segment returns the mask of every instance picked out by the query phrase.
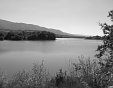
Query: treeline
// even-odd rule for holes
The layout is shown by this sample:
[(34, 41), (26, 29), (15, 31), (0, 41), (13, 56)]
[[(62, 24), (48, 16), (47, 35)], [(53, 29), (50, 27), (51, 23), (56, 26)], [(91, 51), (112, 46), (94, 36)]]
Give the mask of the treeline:
[(105, 38), (97, 35), (95, 36), (91, 36), (84, 38), (86, 39), (97, 40), (103, 40)]
[(0, 28), (0, 40), (12, 40), (16, 41), (23, 40), (55, 40), (56, 38), (55, 34), (50, 32), (44, 31), (29, 30), (1, 30)]

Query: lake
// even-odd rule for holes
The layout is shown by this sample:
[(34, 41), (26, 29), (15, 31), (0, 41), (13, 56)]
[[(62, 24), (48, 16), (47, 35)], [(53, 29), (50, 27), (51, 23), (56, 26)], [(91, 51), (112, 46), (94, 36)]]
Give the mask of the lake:
[(96, 50), (98, 46), (99, 45), (103, 42), (99, 40), (88, 40), (76, 38), (59, 38), (54, 41), (0, 41), (0, 68), (5, 70), (6, 71), (10, 73), (11, 72), (18, 71), (18, 70), (31, 68), (33, 65), (33, 63), (37, 63), (40, 64), (44, 59), (44, 63), (45, 65), (52, 74), (59, 70), (58, 69), (62, 68), (64, 69), (68, 68), (68, 66), (70, 61), (73, 62), (77, 60), (79, 56), (84, 55), (82, 56), (94, 58), (95, 53), (96, 55)]

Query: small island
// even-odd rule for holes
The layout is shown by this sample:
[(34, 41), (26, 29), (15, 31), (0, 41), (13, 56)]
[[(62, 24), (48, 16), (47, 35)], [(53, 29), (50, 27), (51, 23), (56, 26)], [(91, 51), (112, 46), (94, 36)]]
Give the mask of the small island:
[(29, 30), (10, 30), (6, 29), (8, 30), (0, 30), (0, 38), (1, 42), (3, 40), (12, 40), (16, 41), (27, 40), (55, 40), (56, 39), (56, 35), (53, 33), (47, 31), (43, 31)]

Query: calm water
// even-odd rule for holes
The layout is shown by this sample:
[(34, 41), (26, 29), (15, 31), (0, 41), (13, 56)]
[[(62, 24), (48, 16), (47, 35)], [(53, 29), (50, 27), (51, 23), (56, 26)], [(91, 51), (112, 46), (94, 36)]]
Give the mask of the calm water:
[(69, 61), (76, 61), (78, 56), (85, 55), (83, 56), (94, 58), (94, 56), (96, 53), (95, 51), (98, 45), (101, 44), (101, 41), (97, 40), (93, 40), (75, 39), (76, 38), (72, 39), (72, 38), (67, 39), (61, 38), (63, 39), (58, 39), (55, 41), (0, 41), (0, 68), (1, 68), (9, 72), (17, 71), (17, 70), (25, 68), (26, 69), (32, 67), (33, 63), (41, 63), (43, 59), (44, 61), (44, 62), (47, 67), (51, 73), (53, 73), (59, 69), (62, 68), (64, 69), (68, 67)]

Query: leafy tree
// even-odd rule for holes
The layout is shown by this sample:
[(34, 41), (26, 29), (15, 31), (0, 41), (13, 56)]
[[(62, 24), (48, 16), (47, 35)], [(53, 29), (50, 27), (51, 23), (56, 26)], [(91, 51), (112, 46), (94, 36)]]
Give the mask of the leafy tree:
[[(96, 55), (99, 59), (100, 70), (98, 74), (98, 77), (99, 75), (101, 79), (102, 78), (100, 83), (101, 85), (101, 87), (99, 88), (104, 88), (110, 84), (110, 83), (113, 79), (112, 75), (113, 73), (112, 69), (113, 71), (113, 24), (109, 25), (106, 23), (101, 24), (103, 23), (100, 24), (100, 25), (102, 29), (104, 35), (103, 38), (103, 44), (99, 46), (98, 45), (97, 51), (99, 51), (99, 54)], [(113, 22), (113, 11), (112, 9), (109, 13), (108, 17), (112, 18), (111, 19), (111, 22)]]
[[(108, 55), (109, 53), (109, 56), (113, 56), (113, 24), (111, 25), (109, 25), (106, 23), (102, 24), (100, 24), (100, 25), (102, 29), (104, 34), (103, 45), (99, 46), (97, 50), (97, 51), (101, 52), (96, 56), (100, 58), (101, 57), (104, 55), (105, 55), (106, 51)], [(110, 10), (108, 17), (111, 17), (111, 21), (113, 21), (113, 9), (111, 12)]]
[[(98, 46), (97, 51), (99, 51), (99, 54), (95, 55), (99, 58), (101, 58), (103, 56), (107, 56), (108, 58), (106, 59), (108, 59), (105, 64), (106, 64), (107, 67), (109, 67), (113, 66), (113, 24), (111, 25), (109, 25), (106, 23), (102, 24), (100, 24), (100, 25), (102, 29), (104, 34), (103, 43), (102, 45)], [(112, 22), (113, 22), (113, 9), (111, 12), (110, 10), (108, 17), (110, 17)], [(101, 64), (102, 66), (102, 63)], [(103, 64), (104, 66), (104, 63)]]

